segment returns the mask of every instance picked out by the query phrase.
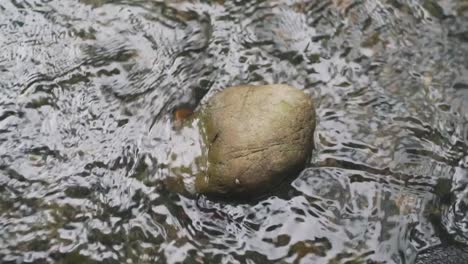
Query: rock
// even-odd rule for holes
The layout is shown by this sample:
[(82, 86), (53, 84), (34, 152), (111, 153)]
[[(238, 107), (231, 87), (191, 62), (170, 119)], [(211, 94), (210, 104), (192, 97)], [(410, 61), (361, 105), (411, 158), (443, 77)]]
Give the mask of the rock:
[(302, 91), (286, 85), (276, 85), (254, 86), (247, 85), (228, 88), (212, 97), (202, 108), (198, 114), (200, 125), (207, 151), (207, 162), (206, 171), (197, 175), (194, 189), (199, 193), (224, 197), (239, 197), (246, 198), (267, 193), (287, 178), (295, 176), (304, 168), (310, 156), (313, 146), (313, 134), (315, 127), (315, 113), (311, 97)]
[(468, 248), (460, 245), (444, 244), (440, 245), (434, 246), (420, 252), (416, 258), (415, 263), (418, 264), (466, 264), (468, 257)]

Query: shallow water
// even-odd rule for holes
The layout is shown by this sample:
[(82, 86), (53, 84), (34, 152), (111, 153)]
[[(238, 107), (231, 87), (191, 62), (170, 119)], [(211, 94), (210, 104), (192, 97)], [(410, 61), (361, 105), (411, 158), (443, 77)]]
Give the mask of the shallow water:
[[(468, 245), (468, 54), (468, 0), (421, 0), (247, 1), (59, 0), (2, 0), (0, 4), (0, 263), (371, 263), (412, 263), (418, 251), (440, 242), (432, 215), (441, 215), (443, 227), (458, 241)], [(214, 93), (226, 87), (245, 83), (261, 84), (286, 83), (304, 90), (315, 98), (318, 119), (315, 137), (315, 150), (310, 165), (291, 184), (271, 196), (249, 204), (230, 203), (183, 196), (168, 188), (164, 180), (168, 175), (167, 156), (173, 147), (188, 150), (170, 144), (172, 111), (180, 106), (196, 108)]]

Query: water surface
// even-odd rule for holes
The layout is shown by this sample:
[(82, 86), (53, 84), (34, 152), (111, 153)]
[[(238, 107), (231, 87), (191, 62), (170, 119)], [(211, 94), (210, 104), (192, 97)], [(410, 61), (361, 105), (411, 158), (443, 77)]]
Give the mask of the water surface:
[[(394, 263), (412, 263), (418, 251), (441, 242), (432, 216), (441, 215), (441, 224), (456, 240), (468, 245), (468, 52), (468, 2), (463, 0), (393, 0), (273, 1), (37, 0), (2, 0), (0, 4), (0, 263)], [(181, 106), (195, 108), (224, 87), (246, 83), (253, 84), (285, 83), (304, 90), (315, 98), (318, 116), (314, 154), (308, 167), (292, 183), (273, 195), (248, 204), (213, 201), (202, 196), (194, 198), (180, 195), (165, 184), (168, 174), (168, 154), (174, 147), (184, 151), (184, 145), (171, 145), (173, 110)]]

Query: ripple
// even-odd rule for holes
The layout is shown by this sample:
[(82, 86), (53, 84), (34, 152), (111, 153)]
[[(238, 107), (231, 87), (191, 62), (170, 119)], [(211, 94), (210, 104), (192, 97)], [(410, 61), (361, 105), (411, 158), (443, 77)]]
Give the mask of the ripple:
[[(330, 263), (359, 262), (413, 263), (417, 252), (442, 242), (433, 216), (439, 217), (443, 228), (456, 241), (468, 245), (466, 206), (467, 196), (467, 76), (466, 5), (461, 1), (273, 1), (122, 1), (76, 0), (71, 1), (9, 0), (0, 4), (0, 221), (0, 263), (65, 263)], [(311, 166), (271, 196), (246, 204), (183, 196), (166, 184), (173, 149), (184, 152), (175, 162), (183, 163), (194, 151), (175, 139), (171, 121), (173, 110), (181, 106), (196, 110), (214, 94), (226, 87), (245, 83), (286, 83), (304, 90), (315, 98), (318, 118)]]

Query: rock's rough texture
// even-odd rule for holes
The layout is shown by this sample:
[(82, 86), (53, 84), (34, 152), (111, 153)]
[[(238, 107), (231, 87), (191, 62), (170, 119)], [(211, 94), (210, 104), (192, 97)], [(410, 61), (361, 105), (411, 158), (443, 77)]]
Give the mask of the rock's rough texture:
[(468, 259), (468, 248), (455, 245), (439, 245), (427, 249), (420, 253), (417, 257), (415, 261), (416, 264), (466, 264)]
[(269, 191), (287, 177), (296, 175), (304, 168), (313, 147), (313, 134), (315, 127), (315, 113), (311, 97), (300, 90), (284, 85), (267, 85), (263, 86), (240, 86), (228, 88), (213, 97), (209, 101), (202, 109), (199, 115), (208, 151), (208, 162), (207, 171), (196, 178), (195, 189), (200, 193), (222, 196), (228, 195), (242, 197), (258, 196)]

